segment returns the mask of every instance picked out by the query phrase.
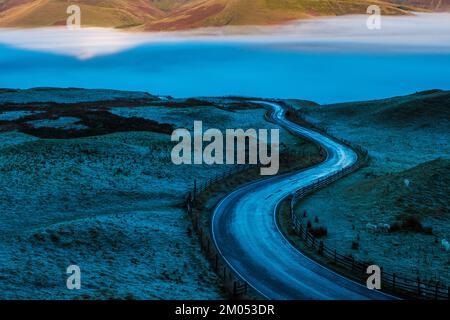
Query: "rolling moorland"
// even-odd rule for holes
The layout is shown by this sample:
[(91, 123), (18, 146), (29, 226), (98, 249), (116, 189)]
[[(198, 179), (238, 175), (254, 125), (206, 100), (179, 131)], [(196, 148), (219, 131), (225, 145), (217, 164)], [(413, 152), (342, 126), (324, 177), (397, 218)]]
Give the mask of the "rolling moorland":
[[(42, 297), (64, 299), (193, 299), (217, 299), (226, 298), (219, 281), (200, 252), (198, 241), (180, 204), (196, 176), (200, 182), (228, 170), (229, 166), (174, 166), (170, 160), (170, 132), (177, 127), (192, 128), (193, 120), (203, 120), (205, 128), (275, 128), (263, 119), (264, 110), (250, 107), (225, 98), (175, 99), (160, 98), (146, 93), (103, 90), (59, 89), (42, 88), (26, 90), (0, 90), (0, 266), (1, 298), (10, 299)], [(298, 100), (286, 100), (300, 116), (368, 149), (372, 159), (368, 166), (300, 202), (297, 211), (300, 216), (305, 210), (312, 224), (325, 227), (328, 231), (323, 240), (329, 245), (360, 260), (379, 264), (386, 270), (412, 278), (416, 275), (448, 284), (450, 256), (441, 246), (440, 241), (450, 235), (449, 144), (450, 92), (433, 90), (383, 100), (327, 105)], [(70, 264), (79, 264), (83, 272), (83, 290), (71, 293), (65, 287), (65, 268)], [(286, 146), (314, 154), (312, 146), (282, 130), (280, 136)], [(365, 228), (367, 223), (387, 223), (393, 228), (387, 233), (375, 233)]]
[[(41, 89), (24, 90), (0, 90), (0, 273), (1, 299), (202, 299), (219, 299), (227, 297), (221, 289), (221, 284), (200, 251), (198, 240), (191, 227), (191, 220), (186, 216), (182, 203), (195, 178), (201, 183), (214, 176), (229, 170), (230, 166), (185, 165), (179, 166), (173, 165), (170, 158), (171, 147), (170, 134), (174, 128), (192, 128), (194, 120), (202, 120), (204, 128), (277, 128), (263, 119), (265, 110), (248, 108), (229, 99), (162, 99), (146, 93), (103, 90), (57, 89)], [(78, 264), (82, 271), (82, 290), (73, 293), (65, 288), (66, 269), (71, 264)], [(285, 130), (280, 130), (280, 141), (291, 148), (304, 151), (306, 155), (318, 153), (315, 146), (295, 138)]]
[[(450, 253), (442, 248), (441, 240), (450, 236), (450, 143), (449, 127), (450, 123), (450, 91), (431, 90), (406, 96), (374, 101), (317, 106), (289, 101), (298, 108), (297, 113), (309, 121), (327, 128), (332, 133), (365, 147), (371, 156), (368, 166), (307, 198), (299, 203), (296, 214), (303, 216), (305, 209), (311, 224), (326, 228), (328, 232), (323, 239), (329, 246), (337, 248), (340, 252), (351, 255), (361, 261), (372, 262), (383, 266), (385, 270), (411, 278), (419, 276), (423, 279), (437, 280), (444, 284), (450, 282)], [(366, 228), (367, 223), (376, 224), (381, 223), (391, 225), (391, 231), (387, 233), (373, 232)]]
[(64, 25), (67, 18), (66, 10), (69, 4), (76, 4), (80, 6), (82, 11), (82, 26), (89, 26), (122, 28), (141, 31), (179, 30), (203, 27), (213, 27), (231, 25), (266, 25), (282, 23), (297, 19), (305, 19), (323, 16), (333, 16), (349, 14), (365, 14), (368, 6), (372, 4), (380, 5), (384, 15), (406, 15), (416, 11), (445, 11), (450, 9), (450, 0), (364, 0), (360, 1), (350, 0), (139, 0), (135, 1), (113, 0), (109, 1), (89, 0), (75, 0), (69, 2), (65, 0), (0, 0), (0, 27), (39, 27)]

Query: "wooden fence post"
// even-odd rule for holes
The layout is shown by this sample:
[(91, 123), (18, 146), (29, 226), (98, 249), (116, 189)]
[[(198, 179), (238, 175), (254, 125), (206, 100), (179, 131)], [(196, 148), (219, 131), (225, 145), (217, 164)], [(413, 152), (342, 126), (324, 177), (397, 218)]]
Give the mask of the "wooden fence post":
[(438, 296), (438, 287), (439, 281), (437, 281), (435, 287), (435, 300), (437, 300)]
[(197, 230), (201, 229), (200, 223), (199, 214), (196, 215), (196, 220)]
[(395, 290), (396, 284), (396, 273), (393, 273), (393, 287)]
[(194, 179), (194, 184), (193, 197), (193, 201), (196, 202), (197, 194), (197, 181), (198, 180)]
[(215, 254), (215, 270), (217, 273), (218, 267), (218, 254)]
[(193, 225), (193, 229), (194, 231), (198, 231), (196, 220), (196, 216), (194, 213), (192, 216)]
[(324, 252), (324, 242), (321, 240), (319, 244), (319, 255), (323, 256)]
[(384, 271), (383, 266), (380, 266), (380, 279), (382, 283), (384, 280)]
[(293, 195), (290, 201), (290, 211), (291, 217), (294, 217), (294, 197)]
[(420, 278), (418, 275), (417, 279), (418, 291), (418, 295), (421, 296), (421, 285)]

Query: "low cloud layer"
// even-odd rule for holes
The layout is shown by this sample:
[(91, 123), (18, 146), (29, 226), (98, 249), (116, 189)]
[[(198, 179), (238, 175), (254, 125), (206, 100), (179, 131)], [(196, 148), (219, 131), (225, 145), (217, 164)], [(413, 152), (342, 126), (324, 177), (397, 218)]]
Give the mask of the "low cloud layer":
[(392, 52), (398, 51), (427, 52), (450, 52), (450, 13), (434, 13), (399, 17), (382, 17), (381, 30), (369, 30), (366, 26), (367, 15), (360, 15), (300, 21), (277, 27), (240, 27), (210, 28), (179, 32), (135, 33), (130, 33), (111, 29), (89, 28), (78, 30), (68, 30), (64, 28), (16, 29), (0, 29), (0, 44), (24, 49), (41, 51), (72, 56), (81, 59), (88, 59), (96, 56), (112, 54), (143, 45), (186, 42), (231, 42), (259, 43), (265, 45), (297, 50), (373, 51)]

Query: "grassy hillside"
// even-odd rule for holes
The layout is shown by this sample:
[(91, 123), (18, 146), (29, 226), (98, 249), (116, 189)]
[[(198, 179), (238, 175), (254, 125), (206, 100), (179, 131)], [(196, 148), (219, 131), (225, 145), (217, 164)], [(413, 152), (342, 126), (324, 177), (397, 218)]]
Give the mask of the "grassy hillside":
[(414, 6), (420, 8), (424, 8), (429, 9), (435, 11), (442, 11), (449, 10), (450, 8), (450, 0), (391, 0), (390, 2), (399, 4), (403, 5)]
[(450, 115), (450, 91), (432, 90), (429, 91), (419, 92), (411, 95), (380, 100), (352, 103), (346, 103), (320, 107), (331, 117), (335, 117), (347, 120), (359, 125), (384, 125), (392, 127), (408, 127), (416, 129), (430, 128), (448, 130)]
[(330, 16), (348, 14), (361, 14), (365, 13), (369, 5), (375, 3), (379, 4), (385, 14), (405, 14), (406, 10), (391, 5), (384, 2), (376, 1), (332, 0), (328, 1), (316, 0), (286, 0), (282, 1), (276, 0), (199, 0), (197, 1), (190, 1), (176, 10), (167, 17), (157, 21), (153, 21), (146, 24), (146, 29), (180, 29), (194, 27), (236, 25), (256, 25), (275, 24), (284, 22), (295, 19), (300, 19), (309, 18), (317, 16)]
[[(94, 0), (79, 0), (77, 1), (71, 1), (70, 4), (77, 4), (81, 7), (82, 23), (85, 26), (116, 27), (128, 27), (143, 24), (144, 22), (162, 17), (164, 13), (150, 2), (146, 0), (125, 1), (121, 0), (100, 1)], [(37, 0), (33, 1), (25, 0), (20, 1), (6, 0), (0, 7), (0, 26), (5, 27), (34, 27), (60, 25), (64, 25), (68, 16), (66, 12), (68, 6), (68, 2), (64, 0)]]
[[(227, 99), (199, 99), (161, 100), (147, 93), (97, 90), (39, 88), (26, 90), (0, 89), (0, 281), (0, 299), (219, 299), (227, 297), (222, 291), (217, 277), (202, 254), (191, 223), (181, 205), (195, 178), (201, 184), (214, 177), (228, 172), (232, 166), (211, 165), (177, 166), (171, 160), (172, 143), (169, 135), (154, 127), (156, 123), (166, 123), (175, 128), (192, 128), (194, 120), (201, 120), (205, 129), (250, 128), (279, 128), (264, 119), (265, 109), (252, 109)], [(280, 136), (282, 143), (310, 158), (316, 156), (317, 148), (281, 129)], [(67, 290), (65, 272), (67, 266), (76, 263), (82, 270), (82, 290)], [(139, 123), (146, 123), (140, 129), (134, 126)]]
[[(320, 225), (326, 226), (328, 234), (324, 241), (341, 252), (354, 256), (361, 261), (369, 261), (381, 266), (389, 272), (394, 272), (412, 278), (419, 276), (423, 279), (439, 280), (443, 284), (448, 283), (450, 279), (449, 267), (450, 255), (441, 248), (441, 240), (447, 238), (450, 231), (450, 199), (449, 195), (450, 159), (439, 158), (397, 173), (384, 174), (379, 176), (370, 175), (368, 170), (356, 177), (351, 177), (333, 186), (328, 190), (324, 190), (301, 203), (298, 209), (298, 216), (307, 210), (310, 221), (318, 220)], [(366, 223), (385, 223), (390, 225), (390, 233), (373, 233), (366, 229)]]
[[(407, 170), (398, 173), (385, 175), (359, 182), (348, 189), (346, 198), (352, 198), (365, 199), (364, 203), (369, 208), (374, 208), (378, 207), (384, 209), (385, 219), (392, 219), (391, 223), (398, 221), (403, 221), (414, 217), (419, 220), (424, 219), (436, 219), (444, 221), (450, 218), (450, 160), (441, 158), (424, 163)], [(407, 187), (404, 182), (406, 180), (411, 181)]]
[[(363, 261), (372, 262), (381, 266), (388, 272), (394, 272), (412, 278), (419, 276), (424, 279), (435, 279), (447, 284), (450, 279), (449, 265), (450, 255), (442, 249), (440, 242), (449, 236), (449, 209), (450, 147), (449, 143), (450, 91), (432, 90), (388, 99), (319, 106), (302, 102), (287, 101), (295, 105), (301, 115), (321, 126), (327, 127), (331, 133), (368, 148), (371, 159), (367, 166), (301, 202), (298, 211), (299, 216), (306, 210), (312, 222), (316, 218), (328, 231), (328, 236), (324, 238), (326, 244)], [(373, 233), (365, 227), (367, 223), (385, 223), (393, 227), (389, 233)]]
[[(107, 1), (95, 0), (74, 0), (69, 4), (79, 4), (82, 10), (82, 24), (86, 26), (117, 27), (121, 28), (136, 27), (141, 30), (174, 30), (198, 27), (234, 25), (262, 25), (282, 23), (294, 19), (301, 19), (319, 16), (331, 16), (349, 14), (364, 14), (370, 4), (378, 4), (382, 9), (384, 14), (394, 15), (399, 14), (406, 14), (411, 10), (418, 10), (408, 5), (413, 0), (390, 0), (386, 1), (370, 0), (138, 0), (134, 1), (116, 0)], [(0, 27), (31, 27), (61, 25), (65, 22), (67, 17), (66, 10), (68, 2), (64, 0), (0, 0)], [(391, 3), (396, 1), (401, 1), (400, 5)]]

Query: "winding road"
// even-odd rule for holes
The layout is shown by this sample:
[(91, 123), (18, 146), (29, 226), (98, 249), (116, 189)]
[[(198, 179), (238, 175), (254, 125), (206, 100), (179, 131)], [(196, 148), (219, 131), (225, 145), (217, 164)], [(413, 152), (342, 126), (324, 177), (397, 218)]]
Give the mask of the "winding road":
[(314, 131), (302, 127), (286, 119), (283, 107), (276, 103), (254, 101), (273, 109), (271, 117), (278, 124), (294, 133), (311, 139), (323, 146), (328, 155), (327, 159), (318, 165), (297, 173), (282, 175), (248, 184), (225, 197), (216, 207), (212, 219), (212, 235), (216, 246), (220, 253), (232, 268), (256, 290), (266, 298), (280, 300), (308, 299), (337, 300), (391, 299), (394, 298), (379, 291), (371, 290), (330, 270), (310, 259), (291, 245), (278, 228), (276, 217), (277, 205), (285, 198), (299, 189), (312, 183), (317, 179), (352, 165), (357, 161), (357, 155), (352, 149)]

